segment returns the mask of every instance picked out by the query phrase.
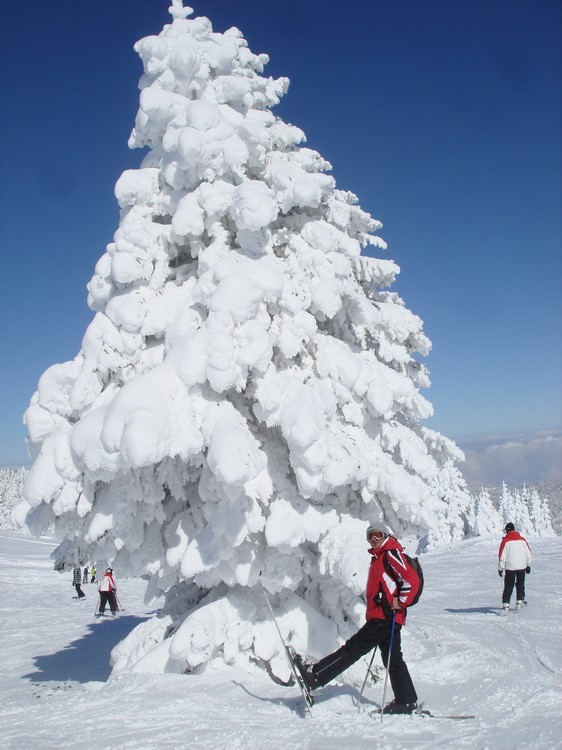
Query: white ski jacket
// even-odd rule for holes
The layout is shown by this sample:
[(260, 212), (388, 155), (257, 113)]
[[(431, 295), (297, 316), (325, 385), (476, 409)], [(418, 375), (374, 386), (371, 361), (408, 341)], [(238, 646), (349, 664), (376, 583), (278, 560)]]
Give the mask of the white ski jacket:
[(501, 571), (506, 570), (523, 570), (531, 565), (531, 553), (530, 548), (525, 538), (520, 535), (518, 531), (511, 531), (506, 534), (502, 540), (499, 551), (499, 558), (498, 569)]
[(112, 591), (116, 590), (116, 583), (113, 575), (108, 572), (106, 572), (102, 580), (98, 584), (98, 591), (102, 592)]

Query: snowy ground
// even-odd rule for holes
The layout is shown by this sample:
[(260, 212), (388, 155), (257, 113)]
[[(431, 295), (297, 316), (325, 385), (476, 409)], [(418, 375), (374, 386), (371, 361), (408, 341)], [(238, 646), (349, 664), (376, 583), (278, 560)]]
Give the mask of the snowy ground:
[(368, 714), (383, 695), (381, 683), (367, 685), (363, 712), (353, 705), (359, 691), (342, 683), (319, 690), (313, 718), (306, 717), (298, 689), (274, 684), (262, 671), (252, 674), (232, 669), (207, 671), (203, 676), (135, 675), (111, 679), (108, 659), (111, 648), (152, 611), (143, 606), (143, 581), (122, 581), (118, 591), (125, 610), (115, 619), (96, 620), (93, 615), (97, 597), (94, 585), (85, 586), (86, 602), (72, 600), (71, 574), (56, 574), (49, 560), (52, 542), (25, 540), (20, 533), (4, 530), (0, 532), (0, 584), (3, 595), (1, 609), (0, 744), (4, 749), (31, 750), (72, 747), (78, 750), (188, 748), (204, 750), (257, 750), (266, 747), (314, 750), (359, 750), (377, 748), (437, 748), (549, 749), (561, 746), (562, 734), (560, 711), (562, 660), (560, 574), (562, 538), (530, 540), (534, 553), (533, 572), (528, 579), (527, 608), (502, 619), (498, 614), (502, 581), (497, 576), (495, 558), (498, 540), (477, 540), (424, 557), (426, 587), (422, 601), (412, 610), (402, 643), (420, 698), (436, 713), (475, 713), (476, 719), (458, 722), (417, 717), (385, 717), (383, 725)]

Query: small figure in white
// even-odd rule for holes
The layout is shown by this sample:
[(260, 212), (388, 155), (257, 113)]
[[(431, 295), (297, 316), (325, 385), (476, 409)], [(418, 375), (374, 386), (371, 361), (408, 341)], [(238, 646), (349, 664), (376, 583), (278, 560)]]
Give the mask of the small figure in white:
[(509, 522), (505, 527), (505, 535), (501, 542), (499, 550), (498, 574), (502, 578), (505, 570), (504, 586), (502, 598), (502, 614), (506, 615), (510, 607), (510, 601), (514, 586), (516, 587), (516, 609), (520, 609), (526, 604), (525, 597), (525, 575), (531, 572), (531, 551), (528, 542), (520, 533), (516, 531), (513, 523)]
[(109, 604), (112, 616), (116, 616), (117, 606), (116, 591), (117, 591), (115, 579), (113, 575), (113, 569), (108, 566), (103, 578), (98, 584), (98, 591), (100, 596), (99, 609), (95, 616), (103, 616), (105, 611), (105, 607)]

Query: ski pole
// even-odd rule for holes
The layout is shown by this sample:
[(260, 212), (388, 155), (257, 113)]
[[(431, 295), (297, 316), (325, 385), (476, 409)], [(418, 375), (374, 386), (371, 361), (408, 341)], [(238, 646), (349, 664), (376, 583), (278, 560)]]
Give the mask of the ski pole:
[(101, 600), (101, 596), (98, 592), (98, 598), (96, 606), (94, 612), (94, 616), (95, 616), (99, 609)]
[(121, 611), (125, 611), (121, 604), (121, 603), (118, 597), (117, 598), (117, 594), (115, 594), (115, 600), (117, 605), (117, 609)]
[(392, 651), (396, 612), (393, 611), (390, 637), (389, 646), (386, 669), (381, 708), (381, 724), (383, 720), (384, 710), (389, 672), (390, 663)]
[(358, 711), (360, 711), (360, 704), (362, 700), (362, 697), (364, 690), (368, 677), (371, 672), (372, 666), (376, 652), (378, 646), (375, 646), (372, 655), (370, 662), (368, 666), (366, 674), (359, 694), (358, 705)]

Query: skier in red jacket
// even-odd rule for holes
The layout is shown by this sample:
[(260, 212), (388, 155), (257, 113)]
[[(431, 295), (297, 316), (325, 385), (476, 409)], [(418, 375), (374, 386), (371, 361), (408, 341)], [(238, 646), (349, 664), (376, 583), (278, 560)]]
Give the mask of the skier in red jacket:
[[(372, 556), (366, 591), (367, 607), (365, 624), (341, 648), (312, 665), (296, 653), (295, 663), (309, 689), (313, 690), (328, 683), (376, 646), (380, 648), (384, 664), (387, 665), (393, 614), (395, 622), (389, 671), (389, 676), (395, 699), (384, 707), (384, 713), (411, 713), (417, 709), (417, 695), (406, 664), (402, 657), (400, 631), (406, 620), (406, 609), (416, 596), (420, 583), (417, 573), (405, 559), (403, 548), (395, 538), (376, 527), (368, 527), (367, 537), (370, 547), (369, 552)], [(385, 560), (392, 572), (392, 577), (385, 569)]]
[(514, 584), (516, 587), (516, 609), (520, 609), (525, 603), (525, 574), (531, 572), (531, 552), (528, 542), (520, 533), (515, 530), (514, 524), (510, 522), (505, 525), (505, 535), (502, 539), (498, 554), (498, 572), (501, 578), (505, 572), (504, 586), (502, 598), (502, 614), (508, 614)]

